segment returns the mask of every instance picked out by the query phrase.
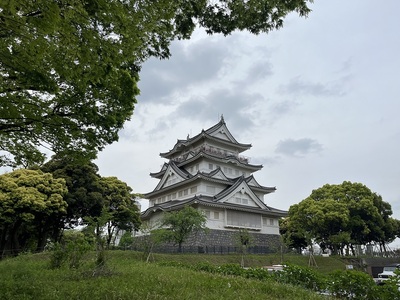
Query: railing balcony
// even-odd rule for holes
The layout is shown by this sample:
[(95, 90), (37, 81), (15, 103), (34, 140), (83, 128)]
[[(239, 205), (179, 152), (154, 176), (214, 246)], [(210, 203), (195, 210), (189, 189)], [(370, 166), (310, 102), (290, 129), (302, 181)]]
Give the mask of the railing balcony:
[[(222, 158), (233, 157), (237, 158), (240, 162), (247, 164), (249, 163), (250, 159), (251, 158), (247, 157), (230, 152), (226, 151), (222, 151), (218, 149), (213, 148), (204, 146), (201, 146), (189, 151), (194, 153), (194, 155), (198, 154), (201, 151), (208, 153), (214, 156), (220, 157)], [(171, 159), (176, 162), (181, 162), (187, 159), (187, 156), (189, 152), (186, 153), (178, 157)]]

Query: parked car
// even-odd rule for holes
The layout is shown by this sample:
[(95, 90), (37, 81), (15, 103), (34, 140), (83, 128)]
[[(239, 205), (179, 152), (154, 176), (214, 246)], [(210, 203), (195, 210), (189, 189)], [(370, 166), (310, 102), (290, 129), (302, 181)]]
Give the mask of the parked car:
[(382, 272), (378, 274), (378, 278), (375, 280), (378, 285), (380, 285), (384, 284), (386, 280), (395, 275), (395, 270), (400, 270), (400, 264), (393, 264), (395, 265), (386, 266), (384, 267)]

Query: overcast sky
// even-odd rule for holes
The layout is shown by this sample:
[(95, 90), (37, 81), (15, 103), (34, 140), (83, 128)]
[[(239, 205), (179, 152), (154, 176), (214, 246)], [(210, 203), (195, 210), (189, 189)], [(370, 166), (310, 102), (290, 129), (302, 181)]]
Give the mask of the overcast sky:
[(268, 34), (252, 35), (248, 33), (236, 33), (228, 37), (206, 35), (200, 29), (190, 41), (174, 42), (171, 48), (172, 56), (168, 61), (150, 60), (143, 66), (140, 85), (141, 93), (132, 119), (121, 133), (119, 142), (105, 148), (96, 162), (102, 176), (116, 176), (127, 183), (137, 192), (144, 193), (152, 191), (159, 181), (148, 176), (150, 172), (157, 172), (165, 161), (158, 154), (170, 150), (178, 139), (184, 139), (188, 135), (193, 136), (217, 123), (222, 113), (231, 132), (240, 143), (252, 143), (252, 149), (243, 153), (254, 164), (262, 164), (264, 168), (254, 174), (257, 181), (264, 186), (276, 186), (277, 191), (265, 197), (266, 205), (285, 210), (306, 198), (312, 190), (327, 184), (337, 184), (346, 181), (363, 183), (392, 205), (394, 217), (400, 219), (400, 78), (399, 74), (400, 66), (400, 0), (375, 1), (361, 0), (316, 0), (308, 19), (294, 14), (288, 16), (281, 30)]

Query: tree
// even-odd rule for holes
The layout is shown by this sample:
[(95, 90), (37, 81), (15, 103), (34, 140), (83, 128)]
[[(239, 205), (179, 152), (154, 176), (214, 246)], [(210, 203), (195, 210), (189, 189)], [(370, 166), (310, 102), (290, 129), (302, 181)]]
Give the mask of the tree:
[(202, 231), (206, 229), (205, 225), (207, 220), (206, 216), (200, 211), (190, 206), (185, 206), (184, 208), (178, 211), (174, 211), (165, 213), (163, 220), (162, 225), (166, 227), (164, 232), (164, 236), (165, 240), (170, 241), (178, 245), (178, 251), (182, 253), (182, 245), (187, 239), (190, 235), (197, 232)]
[(0, 165), (22, 165), (26, 167), (45, 161), (44, 148), (63, 155), (70, 155), (71, 159), (93, 159), (99, 150), (118, 139), (118, 132), (126, 121), (131, 118), (139, 91), (137, 84), (142, 63), (150, 57), (164, 59), (170, 57), (169, 46), (174, 39), (189, 39), (196, 25), (202, 27), (209, 33), (229, 34), (236, 30), (247, 30), (255, 34), (280, 28), (286, 15), (294, 11), (305, 17), (310, 11), (306, 4), (312, 0), (288, 0), (284, 1), (264, 0), (222, 0), (218, 1), (204, 0), (137, 0), (119, 1), (97, 0), (88, 1), (78, 0), (36, 0), (8, 1), (2, 0), (0, 8), (0, 152)]
[(312, 244), (310, 239), (304, 229), (294, 226), (290, 223), (291, 219), (289, 218), (279, 219), (279, 227), (280, 233), (283, 239), (284, 244), (290, 249), (295, 249), (298, 254), (301, 254), (302, 250), (308, 248), (306, 247)]
[(114, 237), (118, 234), (120, 230), (125, 230), (130, 232), (138, 229), (141, 223), (139, 210), (135, 200), (136, 196), (132, 193), (132, 189), (124, 182), (115, 177), (103, 177), (99, 180), (103, 190), (102, 195), (104, 199), (103, 209), (106, 216), (105, 228), (106, 230), (106, 245), (109, 247)]
[(67, 191), (64, 179), (55, 179), (51, 174), (42, 172), (37, 170), (17, 170), (13, 172), (0, 175), (0, 246), (1, 256), (9, 254), (16, 254), (25, 250), (42, 250), (48, 238), (52, 238), (57, 230), (58, 220), (66, 213), (67, 203), (62, 199)]
[(165, 229), (162, 229), (160, 222), (152, 222), (146, 221), (141, 224), (140, 231), (142, 234), (136, 241), (139, 247), (143, 252), (143, 259), (147, 262), (149, 262), (152, 256), (154, 260), (153, 253), (154, 247), (160, 244), (166, 240), (166, 233)]
[(239, 247), (239, 253), (241, 253), (241, 267), (245, 267), (245, 257), (249, 248), (251, 245), (253, 241), (252, 242), (252, 237), (247, 229), (239, 229), (236, 234), (236, 241)]
[(344, 248), (352, 250), (354, 255), (354, 244), (363, 245), (373, 242), (383, 244), (393, 241), (397, 234), (396, 229), (398, 222), (390, 217), (392, 213), (391, 208), (389, 203), (383, 201), (381, 196), (373, 192), (363, 184), (344, 181), (342, 184), (334, 185), (327, 184), (320, 188), (312, 191), (311, 195), (299, 203), (290, 207), (289, 212), (288, 231), (302, 231), (309, 234), (310, 238), (315, 240), (320, 245), (322, 249), (328, 248), (335, 253), (342, 252)]
[(100, 181), (100, 175), (98, 175), (98, 166), (91, 162), (79, 164), (71, 160), (67, 157), (59, 155), (54, 155), (51, 160), (41, 167), (41, 171), (52, 173), (55, 178), (61, 178), (65, 180), (69, 192), (63, 197), (68, 204), (67, 213), (60, 222), (59, 227), (61, 231), (64, 228), (72, 228), (78, 225), (84, 225), (85, 221), (84, 217), (94, 217), (100, 215), (103, 207), (103, 188)]
[(90, 162), (79, 164), (63, 156), (55, 155), (49, 162), (42, 166), (42, 170), (52, 173), (55, 178), (63, 178), (66, 182), (68, 189), (65, 199), (68, 204), (67, 214), (60, 222), (60, 230), (64, 228), (72, 228), (78, 225), (88, 225), (88, 223), (96, 223), (98, 228), (96, 231), (99, 236), (103, 231), (103, 226), (105, 226), (107, 238), (106, 243), (108, 247), (119, 229), (131, 231), (137, 229), (140, 224), (139, 212), (138, 207), (134, 199), (138, 195), (132, 193), (132, 189), (124, 182), (115, 177), (101, 177), (98, 173), (98, 168), (94, 163)]

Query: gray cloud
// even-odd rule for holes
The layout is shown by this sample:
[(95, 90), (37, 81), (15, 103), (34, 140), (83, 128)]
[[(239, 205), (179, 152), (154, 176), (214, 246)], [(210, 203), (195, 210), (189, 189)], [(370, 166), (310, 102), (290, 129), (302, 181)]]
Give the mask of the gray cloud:
[(305, 80), (300, 77), (302, 76), (298, 76), (291, 79), (287, 84), (281, 85), (278, 89), (278, 91), (284, 93), (297, 96), (302, 95), (309, 95), (318, 97), (323, 96), (342, 96), (346, 94), (343, 85), (343, 81), (348, 78), (344, 77), (340, 80), (336, 82), (331, 82), (324, 84), (317, 82), (310, 82)]
[(298, 140), (291, 139), (287, 139), (279, 142), (275, 150), (276, 153), (284, 154), (284, 155), (297, 157), (301, 157), (307, 154), (312, 153), (321, 152), (323, 148), (322, 145), (315, 140), (307, 138), (297, 139)]
[(249, 68), (247, 72), (247, 76), (245, 79), (246, 82), (253, 83), (271, 76), (273, 75), (273, 69), (272, 64), (268, 61), (261, 61), (256, 64), (254, 64), (250, 67)]
[(226, 54), (225, 46), (216, 42), (200, 40), (199, 42), (191, 44), (184, 48), (182, 43), (176, 42), (171, 45), (171, 49), (172, 57), (168, 60), (163, 60), (151, 59), (144, 64), (140, 75), (141, 79), (138, 86), (141, 90), (141, 95), (139, 101), (157, 103), (169, 103), (173, 102), (172, 93), (177, 90), (181, 91), (187, 89), (190, 85), (215, 80), (223, 65)]
[(249, 93), (245, 91), (225, 88), (222, 88), (211, 91), (207, 96), (201, 97), (193, 97), (181, 104), (173, 114), (172, 119), (179, 118), (184, 118), (203, 121), (208, 119), (212, 124), (222, 113), (230, 128), (243, 132), (243, 128), (249, 131), (253, 125), (254, 127), (254, 114), (253, 107), (260, 101), (264, 99), (261, 94)]
[(275, 117), (273, 118), (278, 118), (291, 112), (294, 108), (298, 106), (298, 103), (297, 103), (293, 101), (281, 101), (272, 105), (270, 109), (271, 115)]

